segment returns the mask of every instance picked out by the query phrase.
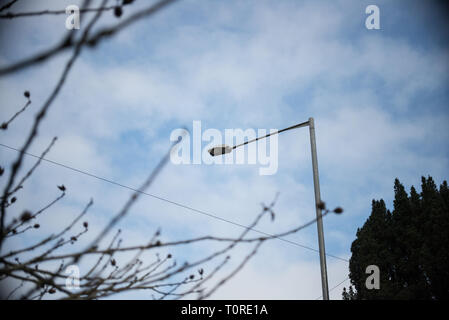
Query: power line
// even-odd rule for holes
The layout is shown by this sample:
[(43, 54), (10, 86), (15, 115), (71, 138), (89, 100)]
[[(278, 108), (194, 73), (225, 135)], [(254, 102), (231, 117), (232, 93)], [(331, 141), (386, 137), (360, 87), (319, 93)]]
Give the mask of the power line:
[[(329, 292), (333, 291), (335, 289), (344, 283), (348, 280), (349, 280), (349, 277), (346, 277), (345, 279), (330, 289)], [(317, 298), (314, 300), (320, 300), (322, 297), (322, 295)]]
[[(173, 201), (162, 197), (139, 190), (129, 186), (127, 186), (109, 179), (104, 178), (96, 175), (61, 163), (48, 159), (26, 152), (24, 152), (25, 155), (40, 159), (47, 162), (93, 178), (142, 194), (174, 205), (191, 211), (200, 214), (234, 225), (242, 228), (249, 229), (260, 234), (271, 237), (275, 237), (273, 235), (253, 228), (249, 228), (246, 226), (230, 220), (225, 219), (216, 215)], [(290, 244), (319, 253), (319, 250), (301, 244), (293, 241), (278, 237), (275, 238)], [(22, 151), (16, 148), (0, 143), (0, 146), (21, 153)], [(342, 261), (349, 262), (348, 260), (328, 253), (325, 255)]]

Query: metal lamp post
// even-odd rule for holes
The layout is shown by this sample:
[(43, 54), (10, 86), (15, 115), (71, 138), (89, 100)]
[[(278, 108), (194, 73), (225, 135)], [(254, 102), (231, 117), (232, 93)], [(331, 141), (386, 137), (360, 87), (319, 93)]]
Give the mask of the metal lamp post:
[(314, 120), (311, 116), (308, 121), (268, 134), (267, 135), (250, 140), (238, 145), (232, 146), (223, 145), (212, 148), (208, 151), (212, 157), (229, 153), (236, 148), (279, 133), (298, 128), (306, 126), (309, 126), (312, 164), (314, 186), (315, 202), (317, 221), (318, 238), (320, 261), (321, 274), (322, 292), (323, 300), (329, 300), (329, 296), (326, 261), (325, 247), (323, 225), (321, 213), (321, 204), (320, 189), (317, 156), (316, 148), (315, 127)]

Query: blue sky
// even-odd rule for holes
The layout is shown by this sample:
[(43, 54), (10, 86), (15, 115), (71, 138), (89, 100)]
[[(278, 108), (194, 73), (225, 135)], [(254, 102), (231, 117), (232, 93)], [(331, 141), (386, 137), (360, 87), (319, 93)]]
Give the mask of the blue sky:
[[(340, 206), (346, 209), (344, 215), (327, 217), (324, 221), (327, 253), (348, 259), (357, 228), (361, 227), (370, 213), (371, 199), (384, 198), (391, 209), (394, 179), (398, 177), (407, 187), (419, 185), (421, 175), (432, 175), (439, 184), (448, 177), (449, 144), (448, 75), (448, 30), (442, 9), (430, 1), (180, 1), (151, 18), (136, 24), (94, 49), (84, 51), (51, 109), (31, 150), (37, 155), (56, 134), (59, 139), (48, 158), (137, 188), (170, 145), (171, 130), (185, 126), (191, 129), (193, 120), (201, 120), (203, 129), (251, 128), (280, 129), (306, 120), (311, 116), (315, 117), (322, 199), (331, 207)], [(168, 165), (149, 192), (214, 214), (242, 224), (249, 224), (259, 211), (261, 202), (269, 203), (279, 190), (275, 222), (263, 221), (259, 229), (268, 232), (282, 231), (314, 218), (313, 189), (308, 131), (304, 128), (282, 134), (279, 138), (279, 170), (274, 176), (260, 176), (255, 165)], [(248, 266), (211, 298), (315, 299), (321, 294), (318, 253), (273, 240), (264, 246)], [(64, 183), (68, 188), (68, 195), (49, 216), (36, 236), (58, 226), (80, 210), (91, 196), (96, 201), (89, 218), (94, 229), (102, 226), (129, 196), (129, 191), (45, 163), (18, 197), (21, 201), (11, 211), (11, 216), (25, 208), (39, 207), (57, 195), (56, 184)], [(160, 226), (168, 240), (209, 234), (238, 235), (239, 228), (143, 196), (122, 225), (125, 241), (131, 244), (140, 242)], [(2, 100), (1, 119), (8, 119), (23, 103), (23, 90), (31, 90), (33, 105), (0, 136), (0, 142), (15, 147), (20, 146), (36, 112), (54, 85), (68, 56), (66, 52), (53, 60), (0, 79), (0, 89)], [(0, 20), (0, 64), (5, 65), (55, 43), (65, 32), (65, 16)], [(328, 257), (329, 286), (333, 287), (348, 276), (347, 262)], [(78, 1), (24, 1), (16, 6), (17, 11), (44, 8), (59, 9)], [(366, 30), (365, 7), (375, 3), (380, 9), (380, 30)], [(316, 228), (312, 227), (288, 239), (317, 249)], [(212, 245), (176, 252), (180, 260), (216, 248)], [(3, 167), (17, 155), (0, 148)], [(138, 0), (135, 5), (125, 8), (125, 15), (149, 4)], [(109, 12), (98, 25), (106, 25), (117, 21)], [(331, 298), (340, 299), (342, 286), (331, 292)], [(235, 262), (247, 251), (236, 252)], [(136, 293), (132, 298), (147, 298)]]

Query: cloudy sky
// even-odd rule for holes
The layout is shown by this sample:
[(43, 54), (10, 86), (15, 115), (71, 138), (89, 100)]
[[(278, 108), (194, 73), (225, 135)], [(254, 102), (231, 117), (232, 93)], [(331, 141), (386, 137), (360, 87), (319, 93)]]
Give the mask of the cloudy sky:
[[(399, 178), (407, 187), (420, 185), (421, 176), (432, 175), (438, 184), (449, 177), (449, 90), (448, 29), (442, 7), (429, 1), (204, 1), (185, 0), (168, 7), (156, 15), (133, 25), (95, 48), (83, 51), (41, 127), (30, 152), (39, 155), (55, 135), (59, 139), (47, 158), (132, 187), (138, 187), (170, 146), (170, 134), (174, 129), (184, 127), (192, 130), (193, 120), (201, 121), (202, 129), (280, 129), (315, 117), (322, 199), (331, 207), (342, 206), (344, 215), (325, 217), (324, 225), (330, 289), (347, 278), (351, 244), (357, 230), (369, 216), (371, 200), (383, 198), (391, 209), (394, 178)], [(280, 192), (275, 206), (276, 220), (264, 219), (257, 229), (270, 233), (283, 231), (315, 218), (308, 128), (302, 128), (279, 135), (278, 171), (273, 175), (259, 175), (260, 165), (167, 165), (147, 192), (247, 226), (261, 210), (260, 202), (269, 203)], [(302, 246), (276, 240), (266, 243), (242, 271), (211, 297), (217, 299), (317, 299), (321, 294), (320, 272), (316, 228), (312, 227), (286, 238)], [(63, 183), (68, 189), (67, 196), (42, 219), (42, 228), (8, 246), (18, 247), (57, 228), (82, 209), (91, 197), (95, 200), (88, 217), (93, 232), (100, 229), (118, 210), (130, 195), (130, 191), (45, 162), (18, 195), (19, 200), (10, 212), (12, 217), (23, 210), (42, 207), (59, 194), (55, 186)], [(204, 235), (236, 236), (243, 230), (236, 226), (151, 197), (142, 197), (121, 224), (125, 244), (143, 243), (160, 227), (165, 239), (173, 240)], [(30, 90), (32, 101), (30, 108), (0, 134), (0, 143), (17, 148), (22, 145), (36, 112), (51, 92), (70, 53), (66, 52), (47, 62), (0, 78), (0, 121), (8, 119), (25, 103), (23, 91)], [(56, 43), (65, 33), (65, 15), (0, 20), (0, 66), (8, 65)], [(64, 8), (80, 1), (20, 1), (10, 9), (14, 12)], [(380, 30), (367, 30), (365, 7), (375, 3), (380, 9)], [(219, 247), (215, 242), (185, 249), (174, 253), (181, 261)], [(18, 153), (0, 146), (0, 166), (8, 168)], [(148, 5), (149, 1), (138, 1), (125, 9), (122, 18)], [(118, 19), (109, 11), (100, 20), (98, 27), (113, 24)], [(231, 258), (236, 265), (250, 248), (242, 246)], [(331, 299), (339, 299), (347, 281), (330, 292)], [(142, 291), (123, 298), (149, 298)], [(87, 15), (81, 17), (81, 32), (88, 19)]]

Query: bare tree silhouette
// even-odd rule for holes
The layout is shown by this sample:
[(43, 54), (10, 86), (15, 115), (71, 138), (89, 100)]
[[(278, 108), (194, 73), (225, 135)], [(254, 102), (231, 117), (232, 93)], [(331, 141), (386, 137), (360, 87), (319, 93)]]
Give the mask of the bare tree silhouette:
[[(140, 19), (147, 18), (171, 4), (174, 0), (160, 1), (134, 13), (112, 26), (102, 28), (92, 34), (92, 29), (105, 11), (113, 10), (118, 19), (122, 14), (122, 7), (133, 4), (133, 0), (123, 0), (118, 5), (107, 6), (107, 0), (102, 0), (101, 5), (95, 8), (89, 7), (92, 1), (84, 0), (80, 12), (95, 12), (77, 40), (69, 32), (57, 45), (9, 66), (0, 66), (0, 76), (5, 76), (52, 58), (62, 51), (73, 50), (54, 88), (38, 112), (22, 147), (8, 170), (0, 166), (0, 175), (7, 179), (0, 200), (0, 294), (3, 299), (38, 299), (47, 298), (70, 299), (99, 299), (127, 291), (150, 290), (154, 299), (177, 299), (194, 296), (200, 299), (208, 298), (221, 286), (239, 272), (265, 242), (295, 233), (315, 223), (330, 212), (342, 213), (341, 207), (330, 211), (322, 203), (323, 215), (307, 223), (278, 234), (249, 237), (249, 233), (267, 214), (274, 218), (274, 208), (277, 197), (268, 205), (262, 204), (262, 210), (255, 218), (251, 225), (247, 226), (238, 237), (225, 238), (211, 235), (175, 241), (162, 241), (160, 231), (156, 230), (147, 243), (136, 246), (122, 246), (121, 231), (116, 229), (117, 223), (123, 219), (145, 190), (154, 183), (167, 162), (172, 146), (138, 189), (134, 190), (131, 196), (105, 226), (83, 250), (70, 250), (69, 245), (75, 243), (89, 232), (89, 223), (85, 217), (93, 205), (93, 200), (89, 201), (77, 216), (64, 227), (32, 244), (6, 251), (4, 246), (7, 242), (40, 228), (40, 218), (45, 214), (52, 214), (50, 209), (64, 198), (68, 191), (64, 185), (57, 186), (61, 193), (42, 208), (35, 211), (25, 211), (7, 221), (8, 209), (18, 202), (16, 195), (25, 186), (28, 180), (37, 169), (57, 140), (56, 136), (33, 164), (20, 179), (21, 170), (30, 146), (37, 138), (38, 130), (81, 52), (84, 48), (96, 46), (100, 41), (116, 34)], [(206, 242), (223, 243), (220, 249), (179, 265), (171, 252), (161, 257), (160, 251), (176, 247), (191, 246)], [(206, 286), (228, 262), (232, 253), (239, 244), (247, 243), (253, 247), (234, 269), (210, 287)], [(76, 278), (79, 282), (75, 291), (67, 287), (67, 283), (76, 279), (65, 272), (68, 266), (80, 264), (84, 260), (89, 260), (90, 268)], [(0, 19), (12, 19), (53, 14), (65, 14), (65, 10), (42, 10), (44, 11), (16, 13), (8, 12), (0, 14)], [(0, 126), (3, 131), (8, 129), (31, 104), (31, 93), (27, 89), (24, 93), (26, 105)], [(152, 261), (143, 263), (142, 254), (155, 251)], [(1, 12), (11, 9), (18, 0), (13, 0), (0, 7)], [(4, 284), (7, 279), (14, 280), (15, 287), (9, 290)], [(208, 274), (204, 272), (207, 262), (215, 265)], [(130, 254), (126, 261), (120, 254)], [(110, 243), (103, 245), (105, 239)]]

